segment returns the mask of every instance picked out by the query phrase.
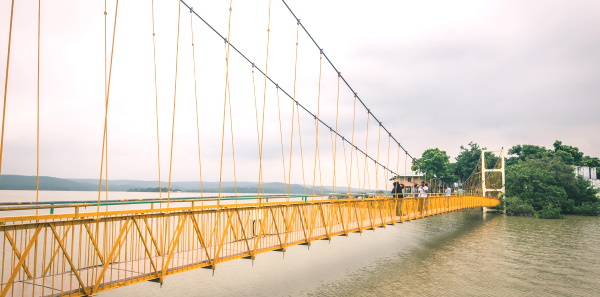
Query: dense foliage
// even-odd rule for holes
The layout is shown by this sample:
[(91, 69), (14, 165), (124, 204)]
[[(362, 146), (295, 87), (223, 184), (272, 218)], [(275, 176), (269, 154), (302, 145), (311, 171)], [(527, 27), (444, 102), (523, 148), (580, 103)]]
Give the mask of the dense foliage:
[[(559, 141), (555, 141), (553, 150), (549, 150), (542, 147), (530, 145), (518, 145), (511, 148), (508, 153), (516, 156), (507, 159), (506, 180), (506, 192), (507, 196), (519, 197), (518, 204), (523, 203), (531, 205), (535, 212), (535, 216), (539, 218), (562, 218), (562, 214), (600, 215), (600, 204), (596, 195), (597, 192), (588, 181), (575, 174), (572, 165), (584, 166), (583, 160), (587, 160), (585, 165), (594, 165), (598, 158), (587, 157), (575, 147), (564, 145)], [(516, 201), (506, 200), (507, 214), (514, 214), (508, 211)]]
[(506, 204), (500, 207), (506, 208), (506, 212), (508, 215), (519, 216), (533, 216), (536, 210), (529, 204), (517, 197), (506, 197), (503, 203)]
[(445, 151), (442, 151), (437, 148), (428, 149), (423, 153), (421, 158), (415, 159), (413, 163), (412, 170), (419, 170), (425, 174), (426, 179), (439, 179), (447, 183), (452, 182), (453, 178), (450, 171), (450, 164), (449, 160), (450, 158)]
[[(462, 181), (468, 179), (471, 174), (478, 164), (481, 154), (482, 150), (485, 150), (487, 148), (480, 148), (478, 144), (473, 142), (469, 142), (468, 147), (461, 146), (460, 148), (461, 150), (459, 154), (456, 158), (456, 163), (453, 164), (453, 173), (457, 180)], [(498, 157), (489, 152), (486, 152), (485, 157), (486, 163), (486, 167), (491, 169), (495, 165), (498, 160)]]
[[(553, 150), (541, 146), (524, 144), (511, 147), (507, 152), (509, 156), (506, 160), (506, 198), (503, 202), (502, 207), (506, 207), (507, 214), (514, 215), (534, 216), (538, 218), (562, 218), (563, 214), (600, 215), (600, 203), (597, 195), (598, 191), (593, 188), (589, 181), (577, 175), (574, 170), (573, 166), (580, 166), (595, 167), (598, 172), (600, 168), (600, 158), (587, 156), (576, 147), (566, 145), (557, 140), (553, 145)], [(443, 151), (436, 148), (426, 150), (420, 158), (414, 160), (412, 169), (423, 171), (428, 179), (434, 178), (444, 183), (459, 182), (466, 180), (477, 166), (483, 149), (477, 143), (471, 142), (466, 147), (461, 145), (459, 154), (455, 159), (455, 163), (450, 163), (450, 157)], [(497, 163), (498, 157), (486, 152), (486, 167), (491, 168)]]

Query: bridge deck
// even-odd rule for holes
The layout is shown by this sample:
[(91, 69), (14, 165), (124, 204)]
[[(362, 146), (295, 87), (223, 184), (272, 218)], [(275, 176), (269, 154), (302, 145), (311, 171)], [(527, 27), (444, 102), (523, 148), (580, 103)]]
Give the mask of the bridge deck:
[(393, 199), (388, 198), (325, 200), (297, 203), (280, 202), (240, 206), (230, 205), (193, 207), (183, 211), (170, 211), (164, 208), (159, 212), (144, 211), (134, 214), (118, 215), (114, 212), (101, 212), (101, 217), (92, 217), (97, 213), (81, 214), (79, 219), (51, 220), (32, 222), (17, 222), (13, 219), (3, 218), (9, 225), (0, 226), (3, 239), (3, 247), (0, 295), (20, 296), (89, 295), (96, 292), (147, 280), (163, 281), (167, 275), (202, 267), (214, 268), (218, 263), (280, 249), (299, 244), (308, 244), (312, 241), (352, 233), (445, 212), (466, 208), (497, 205), (498, 200), (484, 197), (464, 196), (460, 197), (440, 197)]

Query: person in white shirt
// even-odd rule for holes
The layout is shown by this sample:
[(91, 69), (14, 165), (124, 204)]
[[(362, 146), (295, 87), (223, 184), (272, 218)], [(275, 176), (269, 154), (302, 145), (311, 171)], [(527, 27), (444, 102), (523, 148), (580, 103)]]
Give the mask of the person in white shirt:
[(427, 198), (428, 196), (429, 188), (427, 183), (426, 182), (423, 188), (423, 196), (421, 197), (426, 197), (426, 199), (424, 199), (424, 211), (427, 212), (428, 210), (429, 199)]
[(451, 194), (452, 190), (451, 190), (450, 186), (448, 186), (445, 191), (446, 196), (451, 196)]
[[(421, 215), (423, 213), (424, 203), (424, 199), (418, 199), (418, 211)], [(426, 194), (425, 193), (423, 186), (419, 185), (418, 189), (419, 195), (418, 197), (425, 197)]]

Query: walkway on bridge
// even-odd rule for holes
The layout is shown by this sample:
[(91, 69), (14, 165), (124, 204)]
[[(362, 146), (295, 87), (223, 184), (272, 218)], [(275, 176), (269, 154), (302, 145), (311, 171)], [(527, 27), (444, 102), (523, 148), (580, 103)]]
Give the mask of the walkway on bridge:
[[(64, 295), (82, 296), (116, 287), (148, 280), (163, 281), (168, 275), (202, 267), (214, 268), (218, 263), (245, 257), (253, 258), (258, 254), (275, 250), (284, 250), (290, 246), (333, 237), (376, 228), (466, 208), (496, 206), (500, 201), (496, 199), (472, 196), (442, 196), (396, 199), (387, 197), (322, 199), (323, 197), (282, 198), (270, 197), (270, 201), (228, 204), (196, 205), (198, 200), (186, 201), (192, 205), (167, 208), (150, 208), (142, 210), (122, 210), (0, 218), (0, 232), (3, 239), (3, 247), (0, 296), (41, 296)], [(3, 206), (5, 210), (31, 209), (31, 206)], [(64, 207), (82, 207), (71, 204)]]

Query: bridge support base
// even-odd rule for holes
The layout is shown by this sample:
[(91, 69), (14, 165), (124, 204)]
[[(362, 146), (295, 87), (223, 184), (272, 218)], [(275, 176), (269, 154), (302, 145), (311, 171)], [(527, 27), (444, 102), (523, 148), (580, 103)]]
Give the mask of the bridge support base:
[(490, 207), (482, 207), (483, 211), (483, 213), (494, 212), (504, 212), (502, 211), (498, 211), (497, 209)]

